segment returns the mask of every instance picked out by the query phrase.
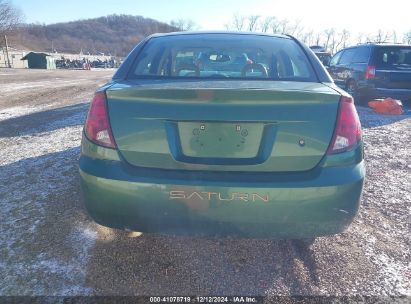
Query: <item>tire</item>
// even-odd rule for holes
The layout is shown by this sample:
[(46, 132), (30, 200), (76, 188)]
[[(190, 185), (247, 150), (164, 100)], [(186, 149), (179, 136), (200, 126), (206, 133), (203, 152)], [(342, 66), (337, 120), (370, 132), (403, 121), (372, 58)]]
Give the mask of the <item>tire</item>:
[(345, 91), (355, 98), (357, 97), (357, 85), (355, 81), (353, 80), (349, 80), (346, 85), (345, 87)]
[(354, 82), (356, 81), (352, 79), (348, 81), (345, 87), (345, 91), (351, 95), (354, 99), (355, 104), (360, 105), (365, 105), (368, 99), (363, 96), (360, 96), (358, 93), (358, 87), (356, 82)]

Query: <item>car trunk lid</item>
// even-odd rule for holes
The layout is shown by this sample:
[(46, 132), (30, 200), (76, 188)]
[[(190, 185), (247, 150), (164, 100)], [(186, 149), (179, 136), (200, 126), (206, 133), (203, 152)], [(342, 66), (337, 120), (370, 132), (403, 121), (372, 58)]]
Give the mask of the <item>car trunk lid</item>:
[(318, 164), (326, 152), (332, 137), (335, 124), (340, 96), (336, 91), (320, 83), (257, 81), (165, 81), (142, 80), (114, 84), (107, 92), (109, 115), (112, 129), (119, 151), (126, 162), (134, 166), (181, 170), (247, 171), (260, 172), (305, 171), (313, 168)]

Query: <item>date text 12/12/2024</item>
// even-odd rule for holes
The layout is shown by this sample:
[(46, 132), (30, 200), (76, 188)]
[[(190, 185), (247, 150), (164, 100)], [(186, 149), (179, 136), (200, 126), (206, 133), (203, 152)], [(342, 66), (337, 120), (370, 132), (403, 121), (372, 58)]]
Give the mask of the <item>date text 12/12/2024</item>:
[(259, 297), (241, 296), (229, 296), (231, 297), (223, 296), (198, 296), (188, 297), (166, 296), (161, 297), (150, 297), (150, 303), (260, 303), (262, 296), (260, 300)]

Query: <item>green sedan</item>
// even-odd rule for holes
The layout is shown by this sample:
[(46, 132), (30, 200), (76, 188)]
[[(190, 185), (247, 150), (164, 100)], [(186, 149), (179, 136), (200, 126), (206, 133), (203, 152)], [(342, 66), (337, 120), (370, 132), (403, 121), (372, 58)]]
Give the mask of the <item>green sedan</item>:
[(85, 205), (92, 218), (101, 225), (126, 230), (155, 233), (231, 236), (250, 238), (308, 238), (339, 233), (349, 226), (358, 211), (365, 175), (360, 123), (352, 97), (336, 86), (318, 59), (310, 49), (291, 36), (224, 32), (186, 32), (154, 35), (145, 39), (134, 48), (108, 84), (99, 89), (92, 100), (84, 128), (81, 150), (80, 167), (81, 182)]

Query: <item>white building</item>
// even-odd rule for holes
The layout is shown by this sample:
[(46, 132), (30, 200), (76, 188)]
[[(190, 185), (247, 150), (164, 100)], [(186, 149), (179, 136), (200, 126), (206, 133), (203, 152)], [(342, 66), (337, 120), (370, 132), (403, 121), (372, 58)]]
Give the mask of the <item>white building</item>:
[[(20, 60), (29, 52), (23, 51), (12, 50), (9, 47), (8, 54), (11, 68), (28, 68), (28, 66), (27, 61), (23, 60)], [(4, 48), (0, 49), (0, 68), (4, 68), (8, 67), (8, 63), (6, 50), (7, 49)]]

